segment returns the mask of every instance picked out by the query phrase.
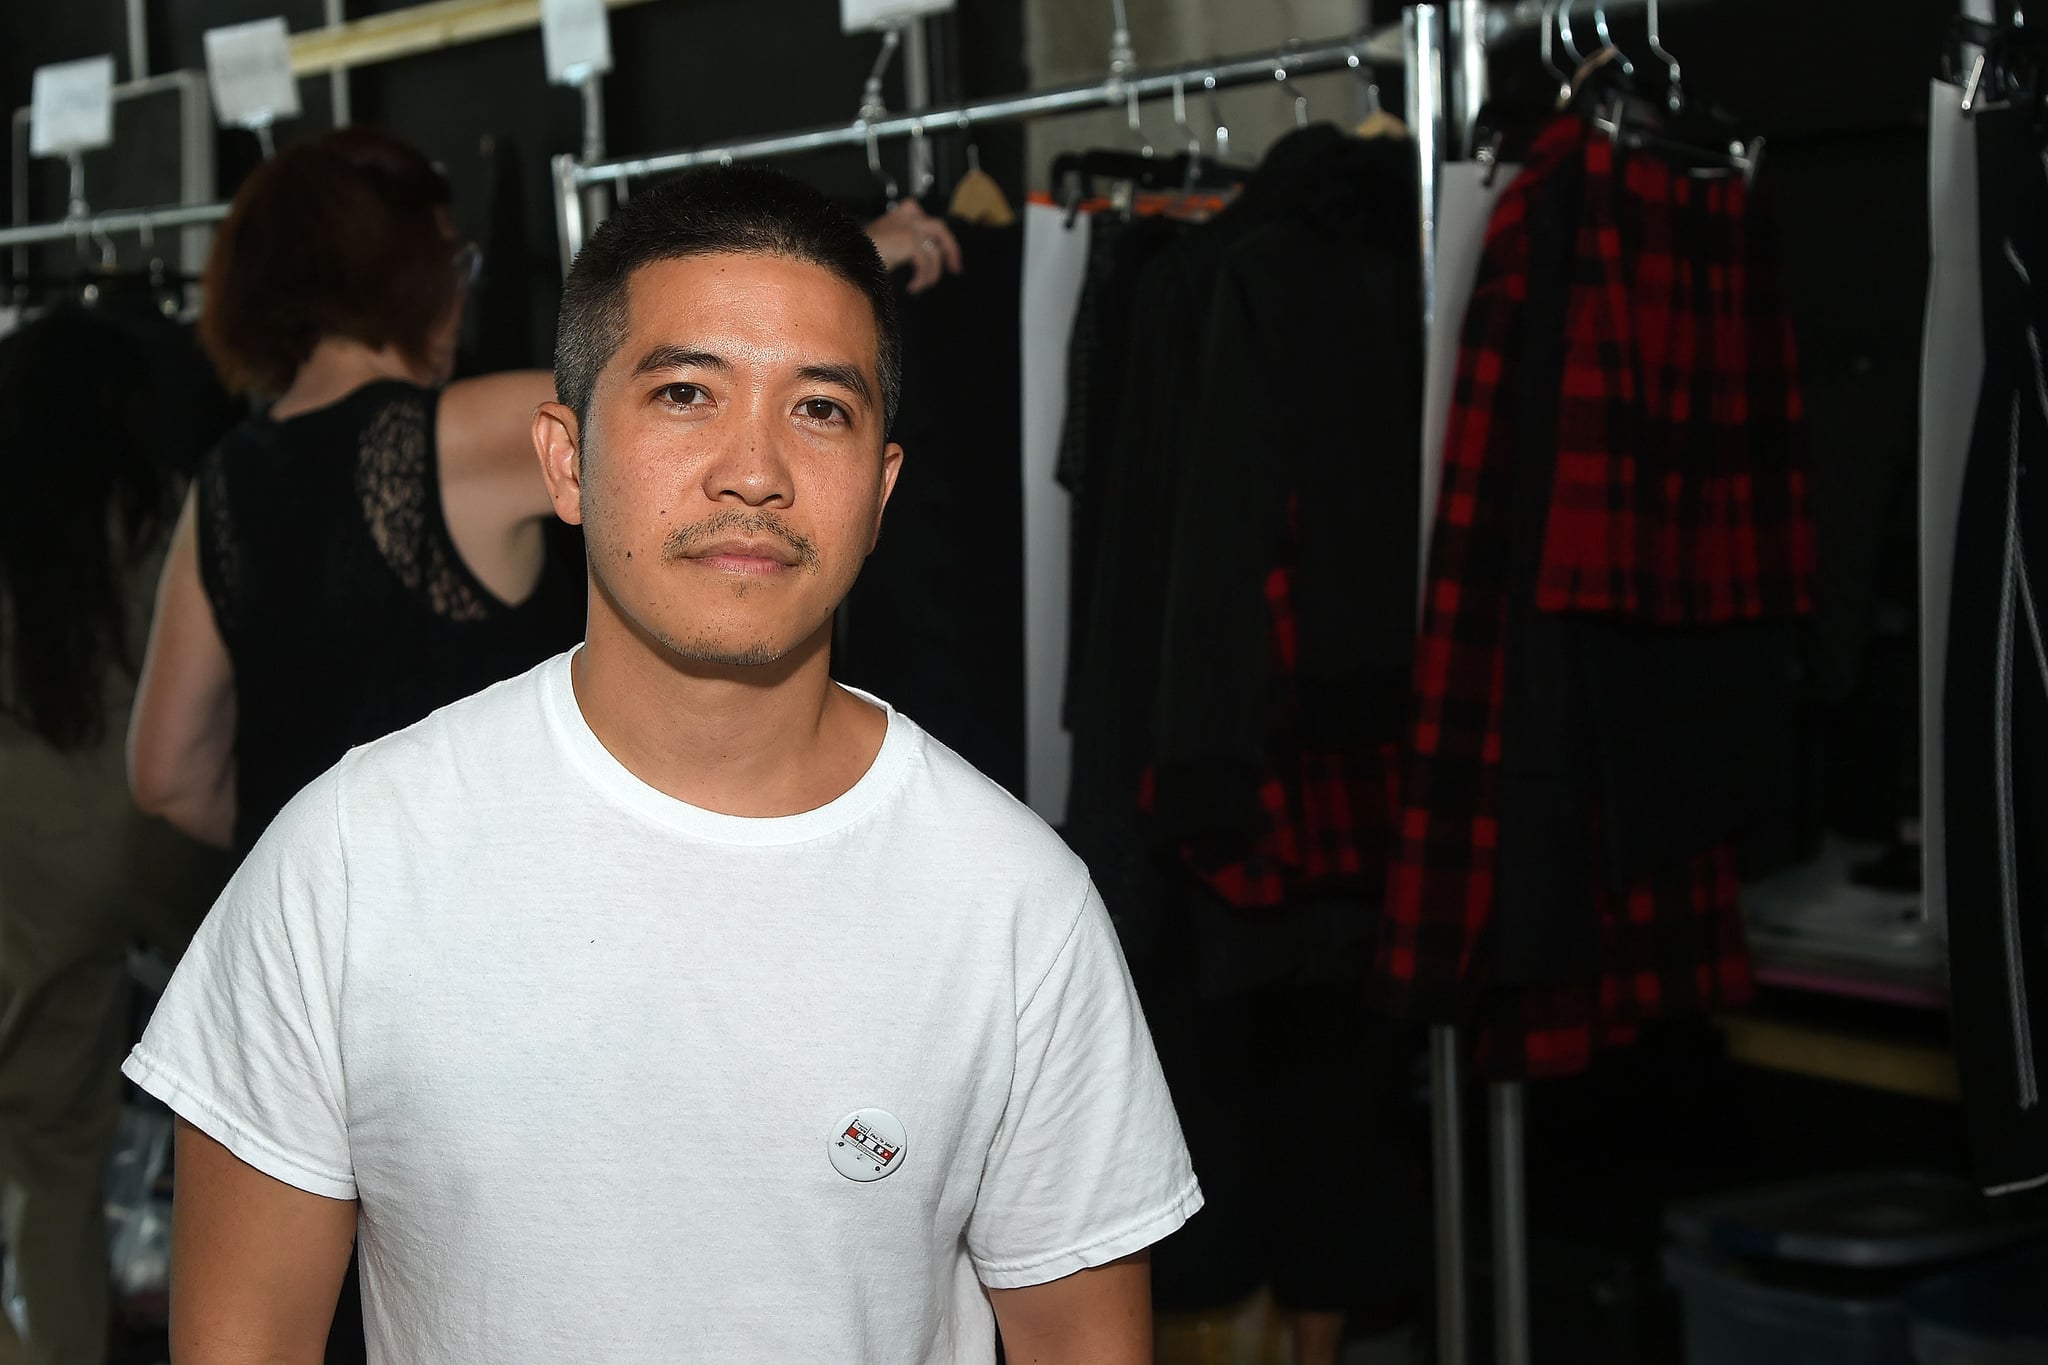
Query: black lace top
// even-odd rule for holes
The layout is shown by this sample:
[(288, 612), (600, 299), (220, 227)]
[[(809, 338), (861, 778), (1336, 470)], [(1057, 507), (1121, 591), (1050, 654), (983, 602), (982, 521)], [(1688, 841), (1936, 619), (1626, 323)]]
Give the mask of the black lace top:
[(234, 431), (206, 458), (198, 482), (199, 559), (202, 579), (233, 665), (236, 692), (237, 852), (245, 854), (287, 800), (351, 748), (404, 727), (439, 707), (528, 668), (581, 638), (585, 580), (574, 534), (551, 539), (541, 583), (527, 601), (512, 607), (494, 596), (461, 561), (443, 516), (435, 439), (437, 393), (393, 381), (364, 386), (331, 406), (280, 422), (259, 416)]

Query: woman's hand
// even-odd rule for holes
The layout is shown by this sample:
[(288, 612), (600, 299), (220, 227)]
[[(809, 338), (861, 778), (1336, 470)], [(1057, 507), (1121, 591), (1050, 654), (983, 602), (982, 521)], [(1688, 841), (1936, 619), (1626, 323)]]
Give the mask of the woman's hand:
[(886, 268), (893, 270), (908, 264), (912, 272), (907, 290), (915, 295), (937, 284), (947, 273), (960, 273), (963, 267), (960, 246), (944, 220), (927, 214), (915, 199), (906, 199), (867, 226), (866, 232), (876, 244)]

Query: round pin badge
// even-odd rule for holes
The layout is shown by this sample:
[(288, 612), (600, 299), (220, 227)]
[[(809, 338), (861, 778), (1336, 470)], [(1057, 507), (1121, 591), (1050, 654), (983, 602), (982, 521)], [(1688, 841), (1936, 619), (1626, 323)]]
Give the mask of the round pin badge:
[(828, 1143), (827, 1154), (833, 1166), (841, 1175), (858, 1182), (870, 1182), (884, 1178), (902, 1166), (905, 1158), (906, 1136), (902, 1123), (887, 1111), (870, 1108), (854, 1112), (841, 1121)]

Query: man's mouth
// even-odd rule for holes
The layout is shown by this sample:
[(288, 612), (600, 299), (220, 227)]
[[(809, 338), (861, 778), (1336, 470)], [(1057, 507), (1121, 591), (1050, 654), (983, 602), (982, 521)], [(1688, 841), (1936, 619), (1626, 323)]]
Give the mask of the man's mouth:
[(771, 574), (795, 567), (800, 563), (800, 557), (790, 545), (776, 538), (735, 536), (722, 538), (689, 550), (680, 557), (723, 572), (749, 574)]

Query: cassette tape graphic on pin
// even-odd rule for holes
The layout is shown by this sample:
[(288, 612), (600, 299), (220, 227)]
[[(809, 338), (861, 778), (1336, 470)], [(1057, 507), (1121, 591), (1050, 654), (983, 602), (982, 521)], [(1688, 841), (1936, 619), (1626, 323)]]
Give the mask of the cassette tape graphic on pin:
[(905, 1136), (901, 1122), (888, 1112), (876, 1109), (865, 1109), (851, 1114), (842, 1122), (832, 1143), (827, 1149), (834, 1168), (850, 1179), (863, 1182), (878, 1180), (900, 1168), (905, 1154)]

